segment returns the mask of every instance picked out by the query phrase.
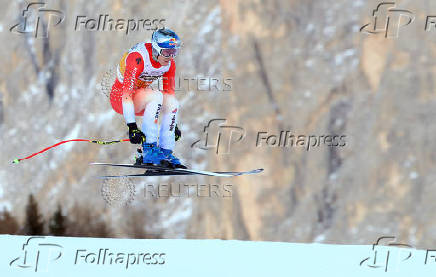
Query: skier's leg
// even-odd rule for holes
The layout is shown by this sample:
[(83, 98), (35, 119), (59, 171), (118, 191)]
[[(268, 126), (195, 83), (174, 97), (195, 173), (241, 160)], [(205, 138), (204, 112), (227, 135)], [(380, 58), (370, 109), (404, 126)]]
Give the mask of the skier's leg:
[(147, 88), (137, 90), (133, 98), (135, 110), (135, 114), (140, 115), (143, 113), (142, 124), (142, 130), (146, 137), (146, 143), (156, 143), (158, 138), (158, 119), (162, 104), (163, 99), (162, 94), (160, 91)]
[(179, 104), (178, 100), (176, 99), (174, 94), (167, 94), (166, 92), (163, 96), (163, 102), (161, 118), (161, 122), (159, 140), (159, 146), (164, 149), (173, 150), (175, 145), (175, 135), (174, 130), (177, 123)]
[(143, 158), (142, 162), (146, 164), (152, 164), (159, 165), (161, 161), (165, 158), (159, 147), (157, 147), (158, 131), (158, 119), (162, 104), (163, 98), (161, 92), (157, 90), (153, 90), (146, 88), (148, 89), (141, 89), (136, 92), (133, 99), (135, 108), (135, 113), (139, 115), (143, 114), (142, 123), (142, 130), (146, 138), (143, 144)]
[(172, 167), (187, 168), (182, 165), (178, 158), (177, 158), (172, 154), (175, 144), (175, 127), (177, 123), (179, 106), (179, 103), (174, 94), (163, 93), (163, 103), (162, 110), (160, 131), (159, 140), (159, 146), (161, 147), (162, 151), (166, 158)]

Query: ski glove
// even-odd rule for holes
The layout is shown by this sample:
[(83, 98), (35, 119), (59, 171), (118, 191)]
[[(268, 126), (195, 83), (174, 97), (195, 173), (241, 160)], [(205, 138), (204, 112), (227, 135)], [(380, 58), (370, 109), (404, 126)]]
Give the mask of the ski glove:
[(180, 130), (176, 124), (175, 131), (175, 141), (178, 141), (181, 137), (182, 134)]
[(127, 124), (129, 128), (129, 139), (132, 144), (139, 144), (143, 142), (144, 139), (145, 141), (145, 136), (142, 131), (139, 130), (136, 124), (137, 123), (131, 123)]

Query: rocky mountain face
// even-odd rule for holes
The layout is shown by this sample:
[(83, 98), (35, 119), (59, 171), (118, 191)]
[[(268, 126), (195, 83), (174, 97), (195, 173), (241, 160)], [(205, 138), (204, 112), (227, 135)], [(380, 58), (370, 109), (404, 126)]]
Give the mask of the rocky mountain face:
[[(1, 136), (0, 203), (17, 217), (22, 217), (28, 193), (33, 193), (42, 205), (43, 213), (50, 213), (60, 202), (67, 211), (77, 205), (90, 207), (115, 230), (114, 237), (133, 236), (130, 226), (169, 238), (211, 238), (276, 241), (370, 244), (380, 236), (391, 235), (422, 249), (436, 243), (432, 196), (436, 195), (434, 166), (436, 162), (433, 120), (436, 107), (435, 81), (436, 67), (432, 59), (436, 56), (434, 24), (426, 25), (429, 16), (436, 13), (436, 3), (430, 0), (396, 1), (396, 8), (411, 11), (401, 17), (392, 10), (379, 9), (378, 18), (396, 17), (401, 27), (398, 36), (386, 38), (384, 31), (367, 34), (361, 27), (374, 20), (373, 13), (380, 1), (310, 0), (155, 1), (139, 2), (124, 1), (47, 1), (46, 6), (62, 12), (64, 20), (54, 27), (58, 13), (41, 17), (49, 29), (49, 36), (34, 37), (35, 32), (21, 33), (9, 31), (13, 25), (23, 21), (21, 11), (28, 6), (24, 1), (3, 1), (0, 37), (2, 41), (0, 92), (0, 130)], [(93, 161), (131, 162), (136, 147), (128, 143), (104, 146), (80, 142), (66, 144), (20, 164), (10, 165), (11, 160), (32, 153), (61, 140), (77, 138), (116, 139), (125, 138), (127, 129), (121, 115), (112, 111), (107, 95), (114, 78), (114, 69), (123, 52), (136, 43), (148, 39), (153, 31), (142, 25), (135, 30), (93, 30), (91, 19), (97, 21), (100, 15), (114, 20), (145, 19), (162, 24), (176, 31), (185, 43), (177, 60), (177, 75), (183, 81), (177, 94), (181, 103), (180, 124), (183, 134), (182, 141), (177, 143), (176, 152), (193, 168), (223, 171), (265, 168), (261, 175), (232, 178), (184, 177), (151, 177), (140, 179), (104, 182), (95, 176), (115, 172), (111, 169), (89, 166)], [(229, 153), (216, 153), (216, 148), (205, 150), (191, 145), (204, 136), (204, 128), (211, 119), (226, 119), (226, 125), (244, 129), (245, 137), (239, 142), (232, 141)], [(231, 197), (163, 197), (156, 199), (147, 197), (147, 187), (159, 184), (205, 185), (231, 188)], [(127, 206), (109, 205), (102, 197), (102, 185), (130, 193), (135, 186), (134, 200)], [(217, 78), (220, 86), (230, 82), (230, 89), (201, 89), (201, 78)], [(292, 135), (287, 147), (275, 144), (272, 139), (258, 139), (281, 133)], [(332, 136), (342, 137), (340, 143), (332, 147)], [(188, 86), (183, 78), (194, 79)], [(408, 16), (414, 19), (407, 25)]]

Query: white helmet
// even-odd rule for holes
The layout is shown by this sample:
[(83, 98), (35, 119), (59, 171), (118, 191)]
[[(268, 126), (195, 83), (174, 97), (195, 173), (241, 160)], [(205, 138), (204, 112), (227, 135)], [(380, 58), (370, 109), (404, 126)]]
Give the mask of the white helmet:
[(178, 50), (181, 46), (181, 42), (179, 38), (175, 32), (169, 29), (163, 28), (165, 29), (159, 29), (152, 33), (152, 42), (153, 56), (156, 60), (158, 55), (161, 55), (167, 57), (171, 56), (174, 57), (177, 55)]

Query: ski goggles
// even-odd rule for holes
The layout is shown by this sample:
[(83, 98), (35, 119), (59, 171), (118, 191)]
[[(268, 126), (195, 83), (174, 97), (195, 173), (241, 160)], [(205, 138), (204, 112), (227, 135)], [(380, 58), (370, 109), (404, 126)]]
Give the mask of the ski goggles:
[(175, 57), (178, 53), (178, 49), (173, 48), (171, 49), (161, 49), (160, 54), (165, 57)]

